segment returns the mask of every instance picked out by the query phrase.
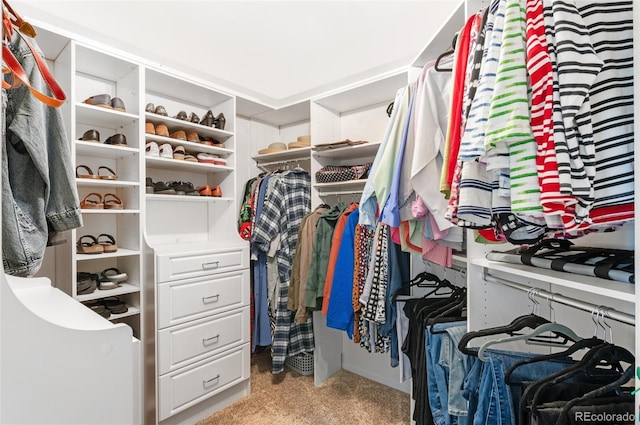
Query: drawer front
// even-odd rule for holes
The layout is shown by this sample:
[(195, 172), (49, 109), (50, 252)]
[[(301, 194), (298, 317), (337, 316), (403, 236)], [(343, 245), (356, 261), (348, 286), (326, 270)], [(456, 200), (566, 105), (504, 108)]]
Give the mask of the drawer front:
[(248, 343), (250, 330), (249, 317), (249, 308), (245, 306), (242, 310), (233, 312), (214, 319), (203, 319), (193, 322), (164, 329), (158, 332), (158, 368), (161, 375), (170, 372), (206, 357), (243, 343)]
[(244, 380), (249, 378), (250, 364), (250, 352), (249, 343), (242, 347), (214, 358), (198, 363), (192, 367), (184, 368), (176, 372), (165, 375), (159, 378), (159, 419), (163, 420), (200, 402)]
[(216, 275), (215, 276), (170, 283), (160, 284), (157, 291), (158, 301), (158, 328), (160, 329), (241, 307), (249, 304), (249, 270)]
[(158, 282), (166, 282), (176, 280), (220, 273), (236, 270), (245, 269), (249, 267), (249, 249), (246, 247), (226, 251), (196, 255), (166, 254), (161, 254), (157, 256), (157, 278)]

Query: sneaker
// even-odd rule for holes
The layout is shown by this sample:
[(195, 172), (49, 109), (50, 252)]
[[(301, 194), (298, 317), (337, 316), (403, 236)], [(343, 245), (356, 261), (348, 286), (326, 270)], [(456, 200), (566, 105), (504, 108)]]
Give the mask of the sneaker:
[(172, 147), (169, 143), (165, 143), (159, 147), (159, 156), (160, 158), (173, 159), (173, 152)]
[(146, 156), (153, 157), (160, 157), (160, 151), (157, 143), (155, 142), (148, 142), (145, 147), (146, 151)]

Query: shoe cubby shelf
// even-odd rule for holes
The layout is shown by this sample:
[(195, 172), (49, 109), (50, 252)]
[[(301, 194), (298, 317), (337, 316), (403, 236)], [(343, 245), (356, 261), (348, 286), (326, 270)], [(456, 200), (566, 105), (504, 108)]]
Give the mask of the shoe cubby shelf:
[(115, 180), (92, 179), (86, 178), (76, 178), (76, 183), (78, 187), (89, 187), (105, 189), (116, 188), (137, 187), (141, 184), (137, 181)]
[(163, 194), (146, 194), (146, 200), (172, 201), (173, 202), (206, 202), (219, 201), (232, 202), (234, 198), (224, 197), (202, 196), (183, 195)]
[(76, 154), (80, 156), (90, 156), (102, 158), (118, 159), (121, 158), (139, 153), (137, 148), (121, 146), (116, 146), (100, 143), (77, 140), (75, 141), (76, 147)]
[(366, 183), (367, 179), (363, 179), (359, 180), (353, 180), (337, 182), (327, 183), (314, 183), (313, 186), (319, 193), (331, 191), (346, 191), (351, 190), (355, 191), (362, 190)]
[(128, 310), (126, 313), (118, 314), (111, 314), (108, 320), (115, 320), (123, 318), (137, 315), (140, 313), (140, 309), (136, 307), (128, 306)]
[(83, 209), (81, 210), (82, 214), (139, 214), (141, 210), (135, 209)]
[(76, 104), (76, 120), (78, 123), (108, 128), (118, 128), (125, 127), (139, 121), (139, 116), (134, 114), (129, 113), (92, 105), (85, 104), (80, 102)]
[(282, 161), (293, 160), (309, 160), (310, 156), (311, 148), (309, 147), (307, 148), (303, 148), (289, 149), (285, 151), (267, 154), (256, 155), (251, 158), (256, 162), (261, 163)]
[(113, 258), (131, 256), (136, 256), (140, 255), (140, 250), (134, 250), (123, 248), (119, 248), (116, 252), (111, 253), (91, 254), (76, 254), (76, 261), (86, 261), (102, 259), (109, 258)]
[(200, 143), (187, 141), (163, 136), (159, 136), (151, 134), (145, 134), (145, 138), (146, 142), (154, 141), (159, 144), (168, 143), (173, 147), (182, 146), (189, 152), (194, 152), (198, 153), (202, 152), (214, 154), (226, 157), (234, 153), (233, 149), (211, 146)]
[(179, 160), (165, 158), (147, 157), (145, 159), (148, 167), (159, 168), (166, 170), (183, 171), (201, 173), (212, 173), (229, 172), (233, 171), (233, 167), (226, 166), (192, 162), (191, 161)]
[[(83, 302), (104, 298), (112, 296), (126, 295), (127, 294), (136, 293), (140, 291), (140, 287), (127, 283), (121, 283), (117, 288), (105, 290), (96, 289), (95, 291), (89, 294), (77, 295), (76, 298), (78, 301)], [(110, 317), (111, 320), (114, 317)]]
[(155, 125), (163, 124), (166, 125), (170, 132), (180, 130), (197, 132), (201, 136), (210, 137), (218, 141), (223, 142), (234, 135), (233, 133), (228, 131), (215, 128), (187, 121), (147, 112), (146, 111), (145, 116), (146, 121), (151, 122)]
[(368, 143), (351, 146), (347, 146), (338, 148), (313, 151), (312, 152), (313, 157), (320, 159), (334, 159), (338, 160), (351, 159), (363, 159), (367, 157), (375, 157), (381, 142), (370, 142)]

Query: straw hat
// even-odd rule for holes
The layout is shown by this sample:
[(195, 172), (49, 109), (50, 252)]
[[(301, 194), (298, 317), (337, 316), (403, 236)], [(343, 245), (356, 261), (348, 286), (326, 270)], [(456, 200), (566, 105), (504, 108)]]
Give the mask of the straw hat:
[(267, 154), (285, 151), (287, 150), (287, 145), (284, 143), (279, 142), (275, 142), (270, 144), (269, 145), (266, 149), (262, 149), (258, 151), (258, 154)]
[(310, 147), (309, 146), (311, 145), (310, 140), (310, 136), (308, 135), (304, 135), (306, 136), (300, 136), (298, 137), (296, 142), (292, 142), (288, 144), (289, 149)]

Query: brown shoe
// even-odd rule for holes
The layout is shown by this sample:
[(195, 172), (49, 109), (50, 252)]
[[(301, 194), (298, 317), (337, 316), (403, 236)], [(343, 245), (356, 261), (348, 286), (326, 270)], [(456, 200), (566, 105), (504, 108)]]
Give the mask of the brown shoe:
[(145, 133), (150, 134), (156, 134), (156, 132), (154, 124), (150, 122), (146, 122), (145, 125)]
[(155, 131), (156, 132), (155, 134), (159, 136), (169, 137), (169, 132), (167, 126), (163, 124), (159, 124), (158, 126), (157, 124)]
[(199, 143), (199, 136), (196, 131), (192, 131), (188, 133), (187, 137), (187, 141)]
[(181, 130), (177, 131), (176, 131), (170, 134), (171, 139), (172, 138), (186, 141), (187, 139), (185, 131)]
[(211, 196), (216, 197), (222, 197), (222, 194), (221, 187), (218, 185), (211, 187)]

